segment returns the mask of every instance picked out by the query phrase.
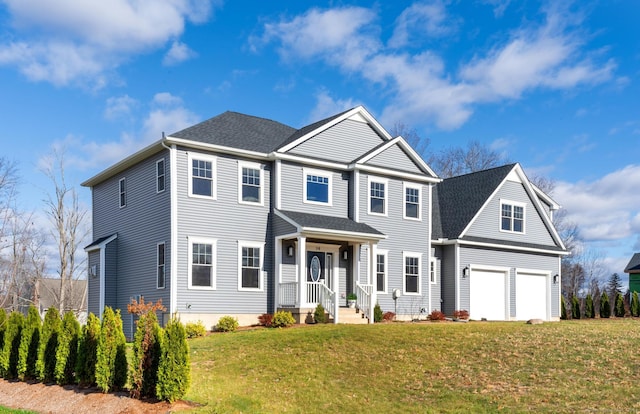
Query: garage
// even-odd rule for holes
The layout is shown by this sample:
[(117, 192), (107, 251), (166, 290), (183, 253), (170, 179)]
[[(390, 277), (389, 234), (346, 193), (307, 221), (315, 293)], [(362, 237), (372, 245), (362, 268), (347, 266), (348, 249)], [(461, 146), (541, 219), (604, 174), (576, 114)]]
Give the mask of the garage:
[(548, 320), (548, 274), (525, 272), (518, 271), (516, 275), (516, 318), (520, 320), (539, 319)]
[(507, 319), (507, 276), (508, 272), (501, 270), (472, 269), (470, 277), (470, 307), (469, 311), (471, 319), (480, 320), (483, 318), (487, 320), (503, 320)]

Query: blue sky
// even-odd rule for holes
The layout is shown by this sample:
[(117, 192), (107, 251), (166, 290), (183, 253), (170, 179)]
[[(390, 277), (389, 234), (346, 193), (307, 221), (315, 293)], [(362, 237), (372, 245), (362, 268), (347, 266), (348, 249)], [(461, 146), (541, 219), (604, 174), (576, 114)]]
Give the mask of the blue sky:
[[(378, 2), (337, 1), (305, 2), (162, 0), (85, 0), (0, 0), (0, 113), (3, 155), (17, 162), (22, 182), (19, 199), (23, 210), (41, 210), (44, 191), (51, 187), (39, 170), (53, 147), (66, 147), (68, 184), (76, 185), (125, 156), (166, 134), (230, 110), (277, 120), (296, 128), (362, 103), (388, 130), (397, 121), (410, 126), (430, 141), (427, 153), (477, 140), (521, 163), (529, 175), (544, 175), (556, 181), (555, 199), (568, 210), (570, 219), (578, 223), (589, 246), (603, 254), (609, 270), (621, 272), (634, 251), (640, 251), (640, 34), (637, 23), (640, 3), (633, 1), (542, 2), (497, 0), (474, 1)], [(90, 191), (80, 190), (81, 201), (90, 204)]]

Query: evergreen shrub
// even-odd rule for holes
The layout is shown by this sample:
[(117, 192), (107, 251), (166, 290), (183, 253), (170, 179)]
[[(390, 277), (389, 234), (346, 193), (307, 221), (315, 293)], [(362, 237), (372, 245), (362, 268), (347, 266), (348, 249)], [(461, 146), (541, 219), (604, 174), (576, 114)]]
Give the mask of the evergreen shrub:
[(185, 330), (182, 324), (173, 317), (165, 327), (162, 342), (162, 348), (158, 373), (158, 378), (156, 390), (156, 395), (158, 399), (164, 400), (172, 402), (183, 397), (189, 389), (191, 378), (189, 351)]
[(291, 326), (295, 324), (295, 320), (291, 312), (287, 311), (279, 311), (274, 314), (272, 321), (271, 327), (276, 328), (282, 328)]
[(585, 318), (594, 318), (595, 316), (595, 312), (593, 300), (591, 293), (586, 296), (585, 303), (585, 310), (584, 314)]
[(92, 313), (89, 313), (86, 324), (83, 326), (81, 335), (79, 339), (77, 364), (76, 365), (76, 379), (79, 384), (90, 386), (95, 385), (96, 380), (95, 375), (97, 355), (97, 348), (100, 334), (101, 326), (99, 318)]
[(382, 322), (383, 318), (383, 312), (378, 302), (375, 306), (374, 309), (374, 322), (377, 323)]
[(326, 314), (325, 309), (322, 304), (318, 303), (316, 307), (314, 313), (314, 321), (317, 323), (322, 323), (322, 324), (326, 323)]
[(238, 320), (231, 316), (224, 316), (220, 318), (216, 327), (216, 330), (222, 332), (232, 332), (236, 331), (239, 325)]
[(162, 330), (158, 323), (156, 315), (152, 310), (140, 316), (134, 337), (131, 383), (131, 394), (134, 398), (153, 397), (156, 395), (156, 388), (158, 376), (158, 368), (162, 350)]
[(33, 304), (29, 307), (23, 330), (19, 349), (18, 372), (18, 377), (22, 380), (27, 380), (36, 378), (37, 374), (36, 369), (36, 365), (38, 358), (38, 351), (40, 339), (41, 323), (41, 319), (37, 309)]
[(14, 379), (18, 377), (18, 367), (19, 351), (21, 339), (21, 335), (24, 323), (24, 317), (19, 311), (12, 311), (9, 316), (4, 337), (4, 344), (0, 358), (0, 371), (5, 379)]
[(75, 384), (75, 371), (78, 352), (78, 343), (80, 332), (80, 325), (73, 312), (68, 311), (63, 315), (62, 325), (58, 345), (56, 352), (55, 379), (59, 385)]
[(617, 293), (616, 295), (614, 312), (616, 317), (623, 317), (625, 316), (625, 312), (624, 297), (621, 293)]
[(600, 317), (603, 318), (610, 318), (611, 314), (611, 307), (609, 301), (608, 295), (607, 295), (606, 291), (603, 291), (600, 302)]
[(561, 295), (561, 320), (566, 320), (568, 319), (566, 303), (564, 295)]
[(122, 321), (119, 308), (115, 312), (109, 307), (105, 307), (100, 333), (97, 350), (96, 373), (96, 383), (99, 389), (105, 393), (114, 390), (118, 390), (123, 388), (126, 382), (128, 368), (126, 356), (126, 341), (122, 325)]
[(581, 313), (579, 300), (576, 296), (572, 296), (572, 319), (580, 319), (581, 317)]
[(206, 333), (206, 329), (202, 321), (199, 320), (195, 322), (189, 322), (185, 324), (185, 330), (187, 338), (192, 339), (190, 338), (203, 337)]
[(38, 359), (36, 363), (36, 368), (38, 379), (44, 382), (54, 382), (55, 376), (56, 356), (60, 333), (62, 325), (62, 321), (58, 309), (54, 307), (50, 307), (46, 312), (42, 328), (38, 353)]
[(640, 316), (640, 303), (637, 290), (636, 292), (635, 290), (632, 295), (632, 297), (630, 307), (631, 316), (636, 317)]

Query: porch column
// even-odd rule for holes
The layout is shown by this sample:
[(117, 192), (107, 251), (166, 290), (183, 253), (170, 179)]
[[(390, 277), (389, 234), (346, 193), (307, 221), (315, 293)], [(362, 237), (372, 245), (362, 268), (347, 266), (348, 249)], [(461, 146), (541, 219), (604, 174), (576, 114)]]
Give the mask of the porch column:
[(377, 243), (369, 243), (369, 262), (368, 283), (371, 287), (370, 304), (369, 313), (370, 317), (369, 319), (369, 323), (374, 323), (374, 309), (377, 302), (377, 288), (376, 284), (377, 258)]
[(340, 299), (339, 278), (341, 254), (341, 250), (339, 249), (335, 258), (332, 264), (333, 268), (331, 274), (332, 276), (331, 285), (333, 288), (334, 294), (333, 299), (333, 306), (334, 324), (339, 324), (339, 301)]
[(297, 240), (298, 266), (298, 278), (299, 282), (298, 289), (298, 302), (297, 307), (300, 308), (307, 302), (306, 297), (306, 236), (298, 236)]

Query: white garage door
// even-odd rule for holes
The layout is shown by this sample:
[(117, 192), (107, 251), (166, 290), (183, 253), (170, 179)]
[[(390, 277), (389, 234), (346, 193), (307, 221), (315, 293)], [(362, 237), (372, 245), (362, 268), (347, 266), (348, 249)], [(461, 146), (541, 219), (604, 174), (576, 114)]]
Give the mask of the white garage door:
[(470, 277), (470, 318), (477, 320), (484, 318), (488, 320), (506, 320), (506, 276), (505, 272), (498, 271), (478, 270), (472, 270)]
[(547, 320), (548, 318), (547, 311), (548, 307), (547, 298), (548, 281), (546, 275), (523, 273), (518, 273), (516, 277), (516, 316), (518, 320), (540, 319)]

